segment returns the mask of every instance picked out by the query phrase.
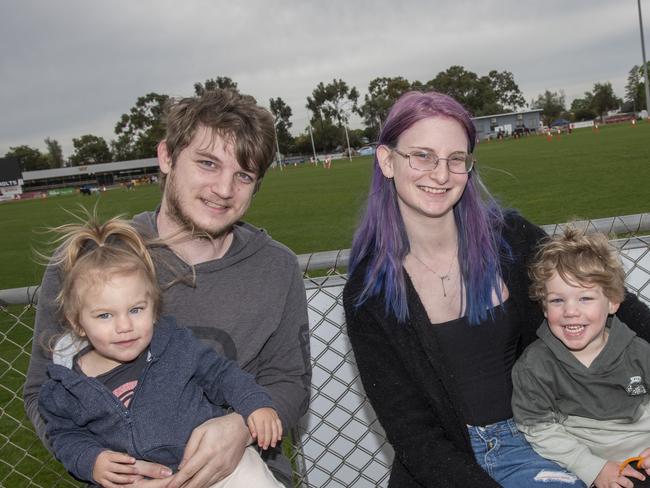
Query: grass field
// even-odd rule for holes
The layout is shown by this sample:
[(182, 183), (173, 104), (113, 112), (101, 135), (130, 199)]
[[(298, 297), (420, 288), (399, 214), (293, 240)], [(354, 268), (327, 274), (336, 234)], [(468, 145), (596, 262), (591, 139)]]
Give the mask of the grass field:
[[(543, 136), (532, 136), (516, 140), (482, 142), (476, 152), (480, 171), (488, 186), (504, 205), (516, 208), (537, 224), (561, 222), (575, 217), (592, 218), (638, 213), (650, 211), (648, 188), (650, 180), (650, 123), (641, 123), (634, 127), (628, 124), (602, 127), (596, 134), (590, 129), (582, 129), (549, 141)], [(247, 220), (268, 230), (273, 237), (289, 246), (298, 254), (326, 250), (348, 248), (366, 196), (373, 162), (367, 157), (333, 162), (331, 171), (306, 165), (270, 171), (247, 216)], [(98, 197), (75, 195), (36, 200), (12, 202), (0, 205), (0, 220), (3, 230), (0, 234), (0, 289), (30, 285), (39, 282), (42, 270), (34, 261), (31, 248), (45, 250), (48, 237), (37, 231), (70, 219), (63, 209), (73, 209), (80, 203), (91, 207), (98, 198), (100, 214), (106, 216), (121, 213), (128, 215), (154, 208), (160, 197), (157, 186), (142, 186), (133, 191), (111, 190)]]
[[(598, 134), (586, 129), (548, 141), (542, 135), (516, 140), (482, 143), (477, 150), (480, 171), (492, 191), (505, 205), (517, 208), (530, 219), (539, 224), (562, 222), (574, 217), (591, 218), (649, 212), (648, 184), (650, 180), (650, 124), (644, 123), (633, 127), (626, 125), (603, 127)], [(357, 158), (351, 162), (335, 161), (331, 170), (308, 166), (271, 171), (247, 216), (247, 220), (268, 230), (272, 236), (288, 245), (297, 253), (347, 248), (367, 192), (372, 162), (370, 158)], [(32, 335), (33, 309), (14, 306), (0, 313), (0, 434), (0, 486), (22, 487), (37, 486), (80, 486), (67, 477), (61, 467), (42, 447), (25, 417), (22, 402), (22, 385), (28, 362)], [(129, 215), (155, 207), (160, 197), (158, 187), (145, 185), (133, 191), (113, 190), (96, 197), (68, 196), (39, 200), (13, 202), (0, 205), (0, 220), (3, 230), (0, 236), (0, 289), (36, 284), (40, 281), (41, 269), (32, 258), (32, 247), (45, 252), (48, 236), (38, 231), (70, 220), (64, 209), (75, 209), (80, 202), (90, 208), (98, 200), (99, 213), (104, 217), (120, 213)]]

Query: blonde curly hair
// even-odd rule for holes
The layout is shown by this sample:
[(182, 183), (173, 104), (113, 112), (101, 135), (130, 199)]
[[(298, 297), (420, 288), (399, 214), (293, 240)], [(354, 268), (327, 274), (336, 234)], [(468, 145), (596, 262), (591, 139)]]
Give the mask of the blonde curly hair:
[(601, 287), (605, 296), (612, 302), (619, 303), (623, 302), (625, 291), (625, 273), (617, 251), (609, 242), (607, 237), (601, 233), (587, 233), (577, 229), (574, 224), (568, 224), (562, 233), (549, 238), (541, 244), (529, 269), (529, 275), (531, 279), (530, 298), (544, 304), (546, 295), (546, 284), (556, 272), (564, 281), (585, 286), (592, 286), (597, 285)]

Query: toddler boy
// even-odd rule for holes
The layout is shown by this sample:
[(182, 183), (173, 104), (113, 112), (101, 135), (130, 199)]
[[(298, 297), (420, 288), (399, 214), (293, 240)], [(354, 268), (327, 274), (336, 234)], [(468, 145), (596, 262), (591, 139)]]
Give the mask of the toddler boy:
[[(613, 315), (624, 298), (624, 271), (615, 251), (603, 234), (586, 235), (573, 228), (567, 228), (563, 235), (552, 237), (542, 245), (531, 267), (531, 297), (541, 302), (546, 319), (536, 331), (539, 339), (529, 346), (513, 368), (513, 414), (518, 427), (537, 452), (572, 471), (588, 485), (598, 488), (650, 486), (644, 475), (650, 473), (650, 397), (648, 393), (648, 379), (650, 375), (650, 344), (640, 338)], [(636, 470), (622, 462), (632, 456), (641, 456)]]

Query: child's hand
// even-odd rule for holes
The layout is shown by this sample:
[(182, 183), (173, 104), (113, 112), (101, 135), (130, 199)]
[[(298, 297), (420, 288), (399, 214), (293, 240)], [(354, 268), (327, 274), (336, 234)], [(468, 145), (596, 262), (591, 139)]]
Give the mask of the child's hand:
[(650, 447), (648, 448), (647, 448), (639, 454), (639, 457), (643, 458), (641, 462), (639, 462), (637, 466), (641, 469), (641, 468), (645, 470), (646, 474), (650, 475)]
[(275, 447), (282, 437), (282, 424), (275, 410), (271, 408), (261, 408), (252, 412), (249, 416), (247, 422), (252, 438), (257, 440), (258, 446), (267, 450), (269, 446)]
[(135, 467), (136, 459), (126, 454), (107, 450), (100, 453), (95, 462), (92, 473), (94, 481), (101, 486), (105, 488), (122, 488), (122, 485), (133, 483), (143, 478), (136, 474), (136, 469)]
[(608, 461), (598, 474), (593, 484), (597, 488), (615, 488), (619, 487), (626, 488), (634, 488), (634, 484), (628, 477), (643, 480), (646, 479), (642, 474), (627, 464), (624, 469), (619, 475), (620, 469), (620, 464), (613, 461)]

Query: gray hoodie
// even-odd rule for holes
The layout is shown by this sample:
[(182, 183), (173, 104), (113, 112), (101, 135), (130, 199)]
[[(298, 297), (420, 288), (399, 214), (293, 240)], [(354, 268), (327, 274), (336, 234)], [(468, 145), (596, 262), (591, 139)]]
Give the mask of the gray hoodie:
[(539, 339), (528, 347), (513, 368), (513, 414), (519, 428), (538, 453), (570, 469), (589, 486), (608, 460), (620, 460), (637, 455), (650, 445), (650, 397), (648, 393), (650, 374), (650, 344), (641, 339), (616, 317), (611, 317), (609, 327), (609, 338), (604, 348), (589, 367), (584, 366), (551, 332), (546, 321), (537, 330)]

